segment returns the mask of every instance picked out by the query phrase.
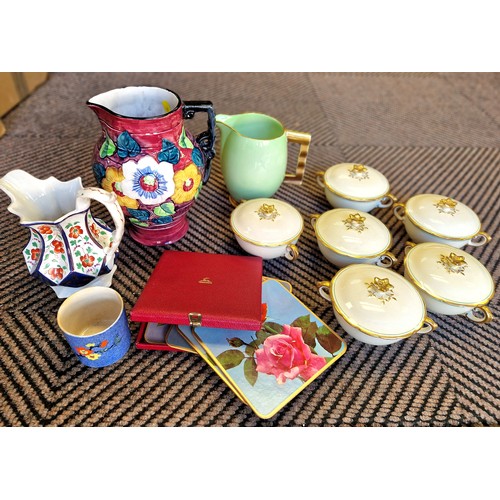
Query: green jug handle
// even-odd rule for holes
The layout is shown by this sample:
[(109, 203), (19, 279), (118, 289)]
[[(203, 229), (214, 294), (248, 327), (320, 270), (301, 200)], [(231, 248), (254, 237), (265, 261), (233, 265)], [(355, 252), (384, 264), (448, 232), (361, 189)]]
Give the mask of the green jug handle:
[(215, 112), (211, 101), (183, 101), (183, 115), (184, 119), (190, 119), (194, 117), (195, 113), (200, 112), (207, 112), (208, 117), (207, 121), (208, 129), (196, 136), (196, 141), (204, 153), (206, 158), (205, 169), (202, 182), (206, 184), (210, 176), (211, 166), (211, 161), (215, 156), (215, 141), (216, 137)]

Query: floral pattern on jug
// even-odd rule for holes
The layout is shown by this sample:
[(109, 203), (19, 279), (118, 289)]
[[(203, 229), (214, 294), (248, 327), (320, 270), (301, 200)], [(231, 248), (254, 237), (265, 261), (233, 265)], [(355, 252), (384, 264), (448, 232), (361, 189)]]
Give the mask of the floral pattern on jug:
[(23, 254), (30, 274), (34, 272), (42, 255), (43, 247), (43, 240), (40, 234), (34, 231), (30, 231), (30, 240), (24, 250)]
[[(87, 281), (105, 272), (109, 272), (103, 257), (102, 249), (109, 247), (112, 243), (112, 231), (102, 220), (92, 217), (90, 210), (86, 213), (80, 213), (71, 215), (57, 224), (45, 223), (30, 226), (31, 238), (23, 252), (28, 269), (31, 274), (37, 270), (43, 279), (53, 286), (59, 285), (64, 281), (71, 281), (71, 272), (80, 273), (85, 276)], [(67, 249), (72, 252), (69, 257)]]
[[(178, 208), (184, 208), (199, 196), (202, 186), (202, 174), (203, 156), (199, 149), (195, 148), (183, 129), (182, 134), (185, 138), (183, 142), (192, 153), (184, 151), (165, 139), (162, 140), (162, 150), (155, 156), (145, 155), (138, 159), (129, 159), (120, 166), (108, 164), (107, 169), (104, 163), (95, 163), (93, 169), (97, 181), (102, 188), (116, 194), (119, 203), (132, 224), (147, 228), (172, 222)], [(124, 148), (112, 148), (108, 146), (106, 150), (108, 154), (125, 154)], [(182, 160), (187, 158), (187, 164), (183, 161), (183, 168), (177, 166)], [(114, 144), (109, 137), (105, 140), (110, 144)], [(135, 158), (142, 149), (139, 145)], [(171, 162), (163, 159), (168, 158)]]

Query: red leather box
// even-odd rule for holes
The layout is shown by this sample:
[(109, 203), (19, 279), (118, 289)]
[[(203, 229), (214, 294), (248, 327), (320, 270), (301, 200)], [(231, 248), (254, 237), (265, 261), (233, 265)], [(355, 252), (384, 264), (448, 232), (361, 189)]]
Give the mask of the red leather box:
[[(179, 325), (195, 325), (214, 328), (227, 328), (241, 330), (258, 330), (261, 325), (262, 271), (262, 259), (258, 257), (165, 250), (157, 264), (130, 314), (130, 320), (145, 323), (149, 322)], [(136, 344), (137, 348), (175, 350), (166, 346), (156, 346), (143, 341), (145, 325), (142, 325)]]

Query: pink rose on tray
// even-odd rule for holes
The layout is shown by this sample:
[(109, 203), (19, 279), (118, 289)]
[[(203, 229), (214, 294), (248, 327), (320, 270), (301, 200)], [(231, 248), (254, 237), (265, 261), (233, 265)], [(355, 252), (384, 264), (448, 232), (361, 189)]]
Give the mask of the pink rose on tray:
[(287, 325), (283, 325), (283, 331), (279, 334), (273, 335), (266, 338), (262, 347), (255, 351), (256, 368), (257, 372), (273, 375), (276, 377), (278, 384), (284, 384), (287, 379), (293, 380), (298, 377), (305, 381), (311, 377), (327, 364), (324, 358), (313, 353), (308, 345), (304, 343), (301, 328)]

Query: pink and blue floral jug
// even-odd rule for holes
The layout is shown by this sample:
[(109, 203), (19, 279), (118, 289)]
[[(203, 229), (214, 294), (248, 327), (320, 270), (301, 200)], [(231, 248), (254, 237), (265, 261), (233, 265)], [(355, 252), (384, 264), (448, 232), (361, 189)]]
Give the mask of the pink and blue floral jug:
[[(94, 149), (93, 170), (99, 187), (116, 194), (119, 203), (127, 219), (129, 232), (133, 239), (143, 244), (153, 246), (174, 243), (183, 237), (188, 229), (187, 213), (210, 176), (210, 163), (215, 153), (215, 115), (212, 103), (208, 101), (181, 101), (180, 97), (173, 91), (156, 87), (140, 86), (114, 89), (91, 98), (87, 104), (96, 114), (101, 124), (102, 134)], [(200, 110), (208, 114), (208, 130), (195, 137), (185, 129), (184, 121), (193, 117)]]

